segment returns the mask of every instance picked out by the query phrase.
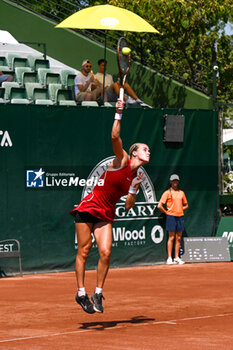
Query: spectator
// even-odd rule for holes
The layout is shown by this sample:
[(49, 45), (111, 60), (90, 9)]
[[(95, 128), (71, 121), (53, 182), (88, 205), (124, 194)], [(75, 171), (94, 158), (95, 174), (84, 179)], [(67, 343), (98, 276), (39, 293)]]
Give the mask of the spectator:
[[(181, 260), (179, 256), (181, 237), (184, 230), (184, 212), (188, 207), (188, 203), (185, 195), (183, 191), (178, 189), (179, 179), (179, 175), (173, 174), (170, 178), (171, 187), (163, 193), (158, 205), (158, 209), (159, 209), (166, 214), (166, 229), (169, 233), (169, 237), (167, 245), (168, 255), (167, 264), (184, 264), (184, 261)], [(175, 257), (173, 262), (172, 258), (172, 252), (173, 248), (174, 240), (176, 240), (175, 247)], [(166, 203), (167, 209), (163, 208)]]
[[(115, 82), (114, 84), (113, 80), (112, 75), (106, 73), (107, 69), (107, 61), (101, 58), (98, 62), (99, 71), (96, 75), (95, 73), (95, 78), (103, 87), (104, 71), (104, 64), (105, 66), (105, 92), (106, 90), (105, 97), (105, 101), (112, 102), (116, 102), (119, 96), (120, 88), (121, 87), (119, 82)], [(137, 103), (141, 105), (142, 106), (148, 106), (141, 101), (128, 83), (125, 83), (125, 90), (126, 94), (124, 95), (124, 99), (126, 103), (131, 104)]]
[(95, 78), (101, 85), (101, 86), (103, 85), (104, 69), (104, 62), (106, 62), (105, 67), (105, 89), (106, 89), (115, 83), (113, 81), (112, 75), (106, 73), (107, 67), (107, 61), (103, 60), (105, 59), (100, 59), (98, 62), (99, 72), (95, 74)]
[(78, 72), (74, 82), (75, 84), (75, 97), (77, 101), (96, 101), (97, 99), (101, 94), (101, 87), (96, 85), (101, 85), (97, 82), (95, 82), (95, 80), (94, 76), (91, 72), (91, 62), (87, 59), (82, 62), (82, 65), (81, 72)]
[(3, 74), (2, 70), (1, 72), (0, 70), (0, 87), (2, 83), (3, 82), (7, 81), (8, 82), (12, 82), (13, 80), (13, 76), (8, 74)]

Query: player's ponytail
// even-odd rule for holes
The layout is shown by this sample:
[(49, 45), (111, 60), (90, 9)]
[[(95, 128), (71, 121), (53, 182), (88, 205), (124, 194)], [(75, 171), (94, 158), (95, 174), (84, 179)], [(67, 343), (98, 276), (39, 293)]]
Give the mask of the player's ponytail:
[(130, 147), (129, 152), (130, 159), (131, 159), (134, 151), (138, 151), (137, 150), (139, 146), (139, 143), (136, 143), (134, 144)]

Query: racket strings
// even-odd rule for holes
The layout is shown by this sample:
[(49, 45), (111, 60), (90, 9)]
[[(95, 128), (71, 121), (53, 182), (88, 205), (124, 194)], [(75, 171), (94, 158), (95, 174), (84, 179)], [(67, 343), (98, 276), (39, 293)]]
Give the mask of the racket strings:
[(129, 47), (128, 43), (123, 37), (120, 41), (119, 49), (120, 47), (119, 54), (119, 61), (120, 67), (122, 71), (123, 74), (127, 74), (126, 73), (130, 64), (130, 56), (128, 55), (124, 55), (122, 52), (122, 48)]

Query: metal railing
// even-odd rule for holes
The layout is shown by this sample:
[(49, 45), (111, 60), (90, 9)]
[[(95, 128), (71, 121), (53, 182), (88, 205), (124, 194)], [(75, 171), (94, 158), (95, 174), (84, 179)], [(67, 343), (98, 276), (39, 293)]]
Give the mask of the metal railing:
[[(187, 61), (187, 59), (174, 49), (165, 47), (151, 39), (148, 34), (142, 34), (126, 32), (125, 35), (128, 39), (130, 43), (132, 51), (132, 56), (133, 60), (137, 61), (172, 79), (174, 79), (184, 84), (194, 88), (206, 94), (210, 95), (210, 73), (207, 66), (191, 60)], [(56, 23), (59, 23), (66, 18), (76, 12), (84, 8), (88, 5), (88, 1), (82, 0), (62, 0), (56, 1), (52, 0), (48, 1), (44, 0), (10, 0), (13, 2), (43, 16), (52, 20)], [(81, 34), (95, 41), (104, 45), (105, 39), (107, 47), (116, 50), (117, 41), (123, 32), (94, 30), (84, 30), (74, 30)], [(180, 62), (179, 66), (176, 62)]]
[(65, 18), (82, 9), (85, 7), (83, 4), (85, 1), (80, 0), (82, 1), (77, 0), (73, 1), (63, 0), (56, 1), (50, 0), (49, 1), (45, 0), (12, 0), (12, 2), (14, 2), (21, 6), (23, 6), (35, 12), (45, 16), (50, 19), (52, 19), (57, 22), (59, 22), (65, 19)]

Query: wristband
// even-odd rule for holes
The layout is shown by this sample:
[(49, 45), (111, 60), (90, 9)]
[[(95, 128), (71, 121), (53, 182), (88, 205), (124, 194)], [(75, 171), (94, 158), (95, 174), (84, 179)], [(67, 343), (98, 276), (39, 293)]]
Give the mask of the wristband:
[(115, 114), (115, 119), (117, 120), (121, 120), (122, 118), (122, 114), (116, 113)]
[(136, 192), (136, 188), (131, 186), (130, 187), (128, 192), (131, 194), (135, 194)]

